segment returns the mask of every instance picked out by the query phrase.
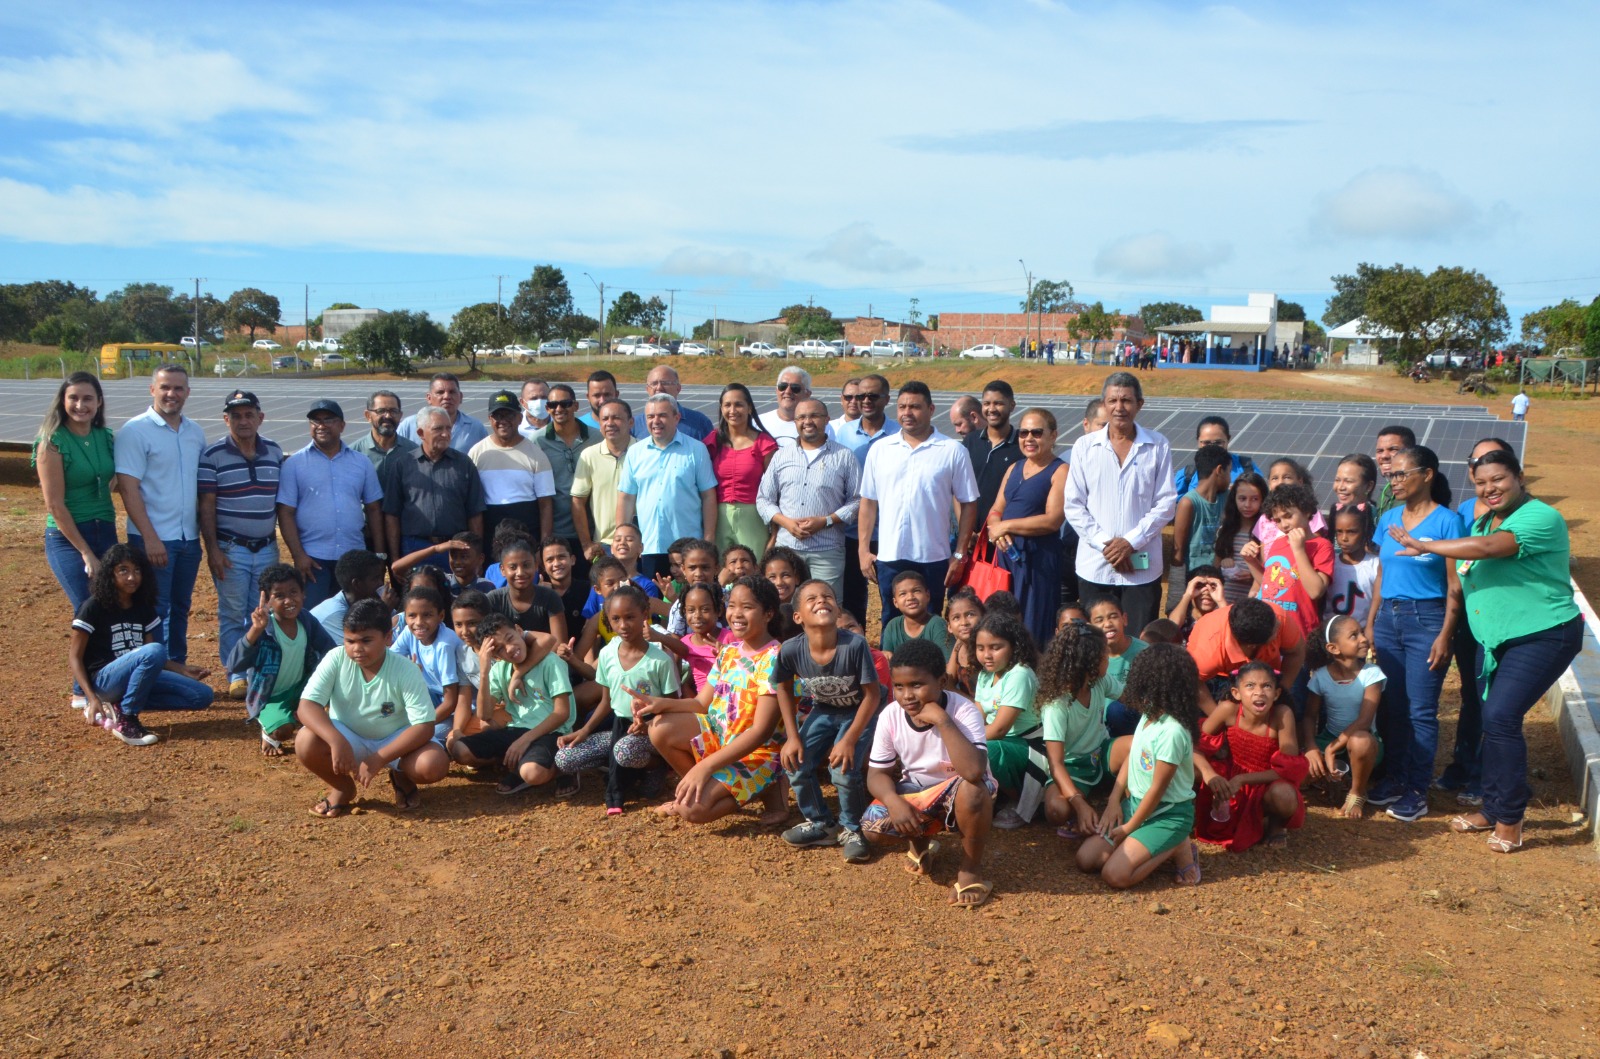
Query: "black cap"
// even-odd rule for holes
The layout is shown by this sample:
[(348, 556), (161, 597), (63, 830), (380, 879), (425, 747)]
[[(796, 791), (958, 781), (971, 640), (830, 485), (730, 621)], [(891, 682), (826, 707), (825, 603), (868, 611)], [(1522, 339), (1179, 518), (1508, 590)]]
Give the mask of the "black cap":
[(314, 403), (307, 412), (308, 419), (319, 413), (329, 413), (341, 420), (345, 419), (341, 406), (333, 400), (325, 399)]
[(241, 407), (253, 407), (259, 410), (261, 406), (257, 397), (252, 392), (241, 390), (235, 390), (225, 400), (224, 408), (225, 412)]
[(509, 390), (501, 390), (492, 395), (488, 404), (488, 414), (492, 415), (495, 411), (506, 410), (520, 415), (522, 411), (519, 397)]

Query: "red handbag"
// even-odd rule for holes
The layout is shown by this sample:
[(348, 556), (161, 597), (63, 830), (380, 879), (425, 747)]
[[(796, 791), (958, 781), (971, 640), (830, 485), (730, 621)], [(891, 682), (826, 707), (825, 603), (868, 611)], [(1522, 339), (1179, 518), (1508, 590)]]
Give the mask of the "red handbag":
[(980, 600), (986, 601), (996, 591), (1010, 591), (1012, 582), (1011, 572), (999, 566), (996, 561), (995, 548), (988, 536), (986, 524), (974, 543), (972, 556), (963, 579), (963, 584), (974, 591)]

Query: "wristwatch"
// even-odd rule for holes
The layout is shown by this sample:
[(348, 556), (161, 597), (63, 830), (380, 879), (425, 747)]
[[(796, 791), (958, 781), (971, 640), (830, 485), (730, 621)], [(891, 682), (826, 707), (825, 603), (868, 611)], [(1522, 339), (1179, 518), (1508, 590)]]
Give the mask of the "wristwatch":
[(835, 520), (834, 515), (830, 513), (825, 516), (825, 528), (831, 528), (834, 524)]
[(958, 551), (952, 554), (952, 559), (956, 561), (964, 561), (966, 557), (965, 552)]
[(384, 552), (375, 552), (376, 557), (380, 559), (380, 561), (387, 563), (389, 558), (388, 553)]

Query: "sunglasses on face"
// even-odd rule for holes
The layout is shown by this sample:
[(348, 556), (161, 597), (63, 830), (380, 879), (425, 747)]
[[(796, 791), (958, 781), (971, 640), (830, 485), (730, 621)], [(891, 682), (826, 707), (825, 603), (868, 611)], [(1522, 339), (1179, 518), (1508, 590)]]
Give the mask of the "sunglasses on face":
[(574, 400), (549, 400), (547, 403), (547, 408), (552, 409), (569, 409), (575, 407), (577, 402)]
[(858, 400), (863, 401), (881, 402), (887, 399), (887, 393), (867, 392), (863, 392), (856, 396)]
[(776, 384), (776, 391), (781, 392), (791, 391), (798, 392), (802, 392), (806, 390), (805, 384), (786, 382), (780, 382)]
[(1422, 468), (1413, 468), (1403, 470), (1391, 471), (1384, 475), (1386, 479), (1392, 482), (1397, 481), (1402, 481), (1412, 474), (1421, 473)]
[(857, 394), (841, 394), (841, 400), (845, 402), (857, 401), (861, 399), (861, 395)]
[(1045, 428), (1018, 428), (1017, 433), (1018, 439), (1042, 439), (1046, 434)]

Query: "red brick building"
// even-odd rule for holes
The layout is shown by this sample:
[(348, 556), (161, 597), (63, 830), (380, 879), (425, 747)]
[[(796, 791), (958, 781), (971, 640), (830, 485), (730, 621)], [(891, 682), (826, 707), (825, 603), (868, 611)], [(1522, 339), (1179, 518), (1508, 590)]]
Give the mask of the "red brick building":
[[(1024, 336), (1042, 343), (1054, 340), (1058, 347), (1075, 341), (1067, 328), (1076, 317), (1075, 313), (1026, 314), (1016, 313), (939, 313), (939, 330), (928, 333), (936, 343), (955, 352), (980, 344), (991, 343), (1016, 348)], [(1116, 328), (1111, 341), (1131, 339), (1136, 342), (1144, 337), (1142, 322), (1136, 317), (1127, 317), (1127, 326)]]
[(914, 343), (925, 346), (939, 337), (936, 332), (925, 332), (923, 326), (890, 321), (883, 318), (860, 316), (851, 318), (840, 318), (838, 322), (843, 326), (843, 338), (854, 345), (865, 346), (875, 340), (884, 339), (894, 341)]

